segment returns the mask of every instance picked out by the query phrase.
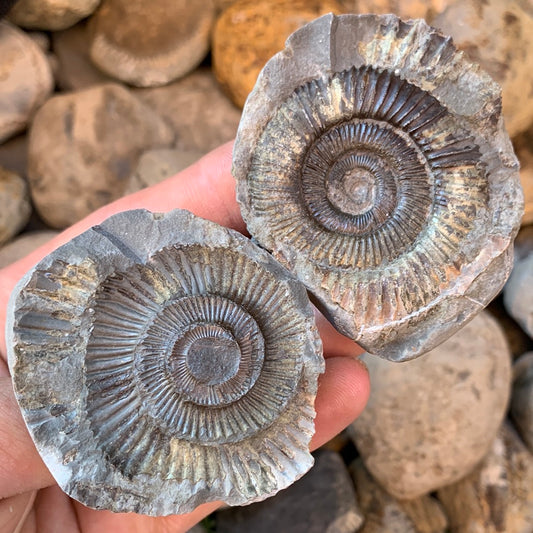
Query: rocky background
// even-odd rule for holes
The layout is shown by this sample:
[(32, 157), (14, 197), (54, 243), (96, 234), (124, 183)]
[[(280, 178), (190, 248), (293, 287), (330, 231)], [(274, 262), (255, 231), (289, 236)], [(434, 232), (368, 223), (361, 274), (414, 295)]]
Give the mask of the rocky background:
[(400, 365), (364, 355), (374, 385), (367, 410), (351, 427), (317, 452), (314, 469), (290, 488), (262, 503), (219, 511), (193, 530), (221, 532), (392, 533), (484, 532), (533, 533), (533, 4), (528, 0), (188, 0), (19, 0), (0, 24), (0, 267), (11, 263), (100, 206), (170, 176), (235, 135), (242, 106), (263, 64), (281, 48), (288, 33), (326, 12), (393, 12), (405, 18), (422, 17), (454, 38), (455, 44), (486, 70), (503, 86), (503, 108), (506, 124), (522, 166), (521, 175), (526, 201), (525, 214), (516, 247), (516, 266), (502, 296), (460, 332), (425, 357)]

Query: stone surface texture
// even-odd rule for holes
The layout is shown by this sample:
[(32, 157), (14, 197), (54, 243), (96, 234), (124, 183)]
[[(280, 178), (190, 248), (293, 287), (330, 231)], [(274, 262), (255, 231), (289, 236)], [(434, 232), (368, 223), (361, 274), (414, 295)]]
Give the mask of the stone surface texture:
[(450, 521), (450, 530), (454, 533), (530, 533), (533, 529), (533, 456), (528, 451), (514, 430), (509, 425), (504, 424), (483, 462), (468, 476), (454, 484), (440, 489), (436, 494), (443, 505)]
[(212, 0), (153, 0), (149, 3), (142, 0), (103, 0), (100, 7), (90, 22), (91, 34), (90, 55), (94, 63), (103, 71), (113, 77), (136, 86), (147, 87), (162, 85), (185, 75), (197, 67), (208, 53), (210, 42), (210, 36), (215, 17), (215, 8)]
[(27, 184), (23, 178), (16, 174), (0, 167), (0, 245), (4, 244), (22, 230), (29, 220), (32, 211)]
[(206, 69), (201, 68), (183, 79), (163, 87), (136, 90), (135, 94), (161, 116), (165, 117), (172, 125), (176, 134), (175, 147), (182, 150), (197, 151), (203, 154), (234, 138), (236, 134), (241, 114), (222, 91), (210, 71)]
[(9, 19), (16, 24), (25, 28), (56, 31), (65, 29), (75, 24), (82, 19), (92, 14), (95, 10), (100, 2), (100, 0), (18, 0), (9, 13)]
[(144, 152), (139, 159), (138, 165), (130, 179), (124, 194), (129, 194), (159, 183), (186, 168), (201, 158), (203, 154), (197, 151), (190, 151), (169, 148), (165, 149), (155, 149)]
[(389, 494), (373, 479), (359, 457), (351, 464), (349, 469), (355, 485), (358, 500), (364, 519), (364, 523), (357, 533), (446, 533), (448, 522), (442, 507), (438, 501), (428, 495), (413, 499), (401, 501), (396, 499)]
[(504, 303), (508, 312), (521, 326), (528, 335), (533, 339), (533, 290), (530, 289), (533, 287), (533, 251), (523, 259), (516, 261), (510, 277), (504, 288)]
[(286, 48), (267, 63), (246, 103), (233, 152), (233, 172), (237, 180), (237, 196), (250, 234), (305, 284), (336, 328), (371, 352), (398, 361), (414, 358), (444, 341), (483, 308), (499, 293), (512, 269), (512, 240), (519, 229), (523, 200), (516, 159), (500, 113), (500, 87), (455, 49), (451, 40), (419, 20), (403, 22), (392, 15), (325, 15), (297, 31), (287, 41)]
[(53, 80), (49, 64), (44, 53), (34, 41), (21, 30), (4, 21), (0, 21), (0, 57), (2, 61), (0, 68), (0, 143), (17, 133), (24, 130), (36, 110), (51, 93), (53, 86)]
[(0, 268), (3, 268), (16, 261), (24, 257), (42, 245), (50, 241), (59, 232), (51, 230), (42, 230), (40, 231), (36, 231), (24, 233), (5, 245), (0, 248)]
[(531, 97), (533, 90), (533, 80), (530, 74), (533, 64), (533, 5), (527, 0), (465, 0), (453, 2), (438, 16), (432, 21), (433, 25), (452, 37), (457, 47), (465, 52), (470, 59), (479, 64), (502, 86), (503, 110), (506, 127), (511, 137), (529, 128), (533, 121), (533, 101)]
[(338, 14), (343, 12), (342, 6), (335, 0), (239, 0), (231, 4), (217, 20), (213, 35), (213, 66), (216, 77), (236, 105), (242, 107), (255, 82), (260, 71), (265, 64), (274, 54), (283, 49), (286, 38), (297, 29), (321, 15), (331, 12)]
[(293, 533), (351, 533), (358, 531), (363, 521), (363, 517), (357, 505), (354, 488), (347, 470), (340, 455), (332, 451), (320, 451), (315, 456), (315, 465), (306, 475), (289, 488), (266, 501), (249, 506), (219, 511), (216, 516), (216, 533), (270, 533), (274, 532)]
[(513, 370), (513, 385), (510, 408), (511, 416), (517, 428), (520, 435), (533, 455), (533, 351), (523, 355), (514, 363)]
[(56, 80), (59, 87), (64, 91), (85, 89), (91, 86), (113, 81), (111, 77), (105, 74), (92, 63), (89, 53), (89, 36), (86, 22), (81, 22), (65, 30), (52, 33), (52, 38), (54, 54), (57, 58), (58, 66), (56, 74)]
[(165, 121), (123, 87), (116, 84), (105, 84), (81, 91), (59, 95), (49, 99), (36, 115), (31, 127), (29, 145), (28, 178), (35, 207), (47, 224), (54, 228), (62, 228), (74, 223), (99, 207), (121, 196), (142, 152), (150, 148), (170, 146), (175, 136)]
[(399, 498), (415, 498), (461, 478), (471, 471), (487, 452), (505, 414), (509, 398), (511, 375), (510, 365), (511, 359), (505, 338), (496, 321), (485, 310), (448, 340), (421, 358), (400, 364), (364, 354), (363, 359), (369, 369), (372, 386), (369, 402), (364, 413), (349, 427), (356, 445), (368, 469), (380, 484), (391, 494)]
[(418, 18), (424, 19), (431, 24), (436, 15), (442, 12), (446, 6), (452, 4), (455, 0), (339, 0), (347, 12), (361, 14), (369, 13), (382, 14), (388, 14), (393, 13), (404, 20)]
[(324, 369), (321, 343), (306, 290), (266, 252), (238, 233), (179, 210), (164, 215), (140, 210), (122, 212), (95, 226), (47, 256), (20, 281), (11, 298), (8, 310), (6, 341), (15, 393), (29, 430), (44, 461), (65, 493), (93, 508), (153, 515), (184, 514), (202, 503), (221, 500), (234, 506), (268, 498), (300, 477), (314, 464), (308, 446), (314, 430), (314, 403), (319, 375)]

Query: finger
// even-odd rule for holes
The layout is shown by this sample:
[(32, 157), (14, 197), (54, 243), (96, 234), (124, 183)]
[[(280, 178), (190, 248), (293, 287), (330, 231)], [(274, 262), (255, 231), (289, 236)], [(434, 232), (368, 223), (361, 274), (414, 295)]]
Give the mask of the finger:
[[(76, 512), (72, 501), (57, 485), (54, 485), (39, 491), (34, 506), (35, 517), (38, 526), (37, 533), (60, 533), (64, 532), (73, 533), (79, 533), (81, 530), (79, 526)], [(114, 530), (101, 530), (104, 533), (111, 532)]]
[(0, 382), (0, 498), (2, 498), (48, 486), (54, 483), (54, 480), (37, 452), (25, 425), (13, 393), (10, 377), (1, 377)]
[(322, 313), (315, 308), (315, 320), (320, 333), (323, 345), (324, 357), (328, 358), (330, 357), (347, 356), (351, 357), (360, 355), (365, 352), (359, 345), (352, 340), (338, 332), (324, 316)]
[(83, 533), (100, 533), (104, 532), (123, 533), (165, 533), (169, 532), (176, 533), (184, 533), (208, 515), (220, 507), (221, 503), (215, 502), (201, 505), (192, 512), (187, 514), (162, 517), (151, 517), (143, 515), (119, 513), (113, 513), (106, 511), (94, 511), (74, 501), (74, 507)]
[(0, 531), (5, 532), (16, 532), (23, 531), (24, 526), (31, 511), (36, 495), (36, 491), (32, 491), (26, 493), (20, 494), (0, 500)]
[[(0, 270), (0, 324), (5, 323), (7, 302), (12, 291), (19, 279), (38, 262), (52, 251), (93, 226), (99, 224), (115, 213), (131, 209), (145, 208), (155, 212), (164, 212), (177, 208), (186, 209), (199, 216), (243, 232), (245, 229), (235, 197), (235, 181), (231, 174), (231, 151), (234, 144), (230, 142), (211, 152), (187, 169), (157, 185), (122, 198), (101, 208), (64, 231), (44, 245), (20, 260)], [(3, 328), (0, 328), (0, 354), (5, 355), (5, 340)]]
[(309, 446), (313, 450), (321, 446), (343, 430), (360, 415), (367, 403), (370, 391), (370, 384), (368, 372), (364, 364), (359, 359), (344, 357), (331, 357), (326, 362), (326, 372), (320, 376), (317, 396), (315, 403), (316, 416), (315, 423), (315, 433)]

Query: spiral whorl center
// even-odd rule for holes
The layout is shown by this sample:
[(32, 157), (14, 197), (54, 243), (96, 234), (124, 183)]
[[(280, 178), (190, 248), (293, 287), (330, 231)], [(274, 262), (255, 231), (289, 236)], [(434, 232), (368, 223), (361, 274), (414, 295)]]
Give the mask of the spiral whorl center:
[(374, 175), (369, 171), (362, 167), (357, 167), (345, 171), (338, 179), (329, 180), (326, 185), (327, 191), (327, 196), (330, 202), (341, 211), (353, 215), (361, 215), (372, 209), (376, 201), (378, 187)]

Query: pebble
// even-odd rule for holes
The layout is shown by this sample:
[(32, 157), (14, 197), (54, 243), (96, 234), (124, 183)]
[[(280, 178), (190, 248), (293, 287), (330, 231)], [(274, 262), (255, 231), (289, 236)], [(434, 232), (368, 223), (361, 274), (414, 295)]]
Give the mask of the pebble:
[(504, 287), (504, 304), (508, 312), (520, 325), (525, 332), (533, 339), (533, 252), (522, 259), (515, 261), (514, 267), (508, 280)]
[(56, 96), (47, 101), (36, 114), (30, 133), (28, 161), (28, 178), (35, 207), (45, 222), (53, 228), (62, 228), (72, 224), (96, 209), (123, 195), (129, 179), (136, 166), (141, 153), (150, 148), (170, 146), (174, 139), (174, 134), (166, 122), (122, 86), (115, 84), (104, 84), (80, 91)]
[(103, 71), (113, 77), (136, 86), (147, 87), (164, 85), (189, 73), (200, 64), (209, 51), (211, 31), (215, 20), (215, 7), (212, 0), (153, 0), (149, 2), (142, 0), (102, 0), (101, 6), (90, 21), (91, 36), (90, 55), (94, 63)]
[(450, 531), (456, 533), (531, 533), (533, 529), (533, 456), (528, 451), (514, 430), (509, 425), (504, 424), (483, 461), (472, 473), (460, 481), (438, 491), (437, 495), (444, 507), (450, 522)]
[(75, 24), (80, 20), (92, 14), (95, 10), (100, 2), (100, 0), (18, 0), (9, 13), (9, 19), (16, 24), (25, 28), (56, 31), (65, 29)]
[(0, 268), (3, 268), (16, 261), (22, 258), (49, 241), (59, 233), (59, 232), (51, 230), (44, 230), (42, 231), (38, 231), (23, 233), (12, 241), (0, 248)]
[(212, 56), (215, 75), (230, 97), (237, 106), (242, 107), (257, 78), (258, 74), (265, 64), (274, 54), (283, 49), (286, 38), (298, 28), (324, 14), (331, 12), (338, 14), (343, 12), (342, 6), (335, 0), (238, 0), (229, 6), (217, 20), (214, 31)]
[(51, 93), (53, 86), (53, 80), (50, 66), (44, 53), (40, 48), (26, 33), (5, 21), (0, 21), (0, 85), (0, 144), (12, 136), (24, 130), (36, 110), (46, 99)]
[(131, 177), (128, 185), (124, 194), (129, 194), (156, 184), (174, 175), (192, 164), (202, 157), (202, 153), (195, 151), (189, 151), (164, 148), (149, 150), (143, 153), (140, 158), (135, 171)]
[(513, 368), (513, 385), (510, 408), (511, 416), (520, 435), (532, 454), (533, 454), (533, 351), (522, 355), (519, 359), (515, 361)]
[(361, 14), (367, 13), (384, 14), (394, 13), (399, 17), (403, 19), (422, 18), (426, 20), (430, 24), (436, 15), (442, 12), (453, 0), (339, 0), (347, 12)]
[(325, 450), (315, 453), (315, 464), (309, 472), (291, 486), (265, 501), (245, 506), (218, 511), (216, 515), (216, 533), (270, 533), (274, 532), (293, 533), (353, 533), (361, 526), (363, 519), (357, 504), (353, 485), (346, 467), (343, 462), (340, 455), (332, 451)]
[(520, 178), (524, 194), (524, 214), (522, 220), (522, 225), (533, 224), (533, 124), (527, 131), (513, 139), (513, 143), (515, 148), (516, 154), (520, 162)]
[(175, 148), (187, 151), (194, 151), (204, 154), (235, 137), (241, 114), (219, 87), (210, 70), (206, 69), (199, 69), (192, 74), (183, 79), (163, 87), (136, 90), (134, 94), (151, 107), (160, 115), (165, 117), (173, 126), (176, 136)]
[(358, 501), (365, 519), (363, 527), (357, 533), (444, 533), (447, 529), (447, 519), (439, 502), (430, 496), (426, 495), (410, 500), (398, 500), (390, 495), (373, 479), (360, 458), (351, 463), (349, 470), (355, 485)]
[(447, 341), (418, 359), (397, 363), (366, 354), (362, 356), (369, 369), (372, 386), (369, 402), (363, 413), (349, 428), (367, 468), (381, 485), (392, 495), (401, 499), (418, 497), (461, 478), (473, 469), (486, 453), (504, 417), (509, 397), (511, 380), (511, 354), (498, 323), (484, 310)]
[(452, 36), (455, 44), (458, 48), (464, 50), (468, 58), (478, 64), (486, 71), (502, 86), (503, 112), (506, 127), (511, 137), (529, 128), (533, 122), (533, 53), (533, 10), (526, 0), (461, 0), (450, 4), (446, 9), (433, 20), (432, 25)]
[(8, 241), (24, 228), (28, 222), (31, 214), (31, 206), (27, 184), (24, 179), (17, 174), (0, 167), (0, 245)]
[(87, 88), (91, 86), (104, 83), (113, 80), (108, 76), (98, 69), (92, 62), (89, 55), (89, 46), (87, 24), (84, 22), (80, 22), (71, 28), (53, 33), (52, 38), (53, 49), (57, 60), (58, 66), (56, 74), (57, 85), (63, 90), (79, 90)]

